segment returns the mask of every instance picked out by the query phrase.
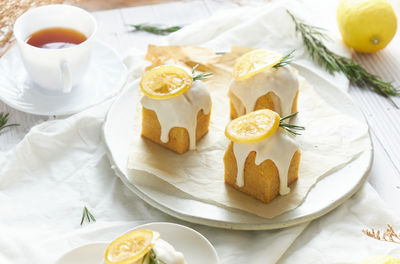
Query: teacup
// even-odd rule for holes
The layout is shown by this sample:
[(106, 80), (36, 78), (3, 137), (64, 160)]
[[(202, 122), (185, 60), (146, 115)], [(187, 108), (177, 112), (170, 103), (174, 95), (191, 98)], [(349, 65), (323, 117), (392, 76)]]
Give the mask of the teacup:
[[(20, 16), (16, 21), (14, 27), (14, 34), (18, 44), (24, 65), (33, 82), (43, 88), (54, 91), (61, 91), (65, 93), (69, 93), (73, 87), (79, 83), (84, 75), (89, 65), (92, 45), (97, 26), (96, 21), (92, 15), (83, 9), (74, 6), (66, 5), (46, 5), (29, 10)], [(86, 36), (86, 40), (81, 43), (71, 47), (56, 49), (50, 49), (33, 46), (27, 43), (28, 38), (34, 33), (47, 28), (67, 28), (78, 31)]]

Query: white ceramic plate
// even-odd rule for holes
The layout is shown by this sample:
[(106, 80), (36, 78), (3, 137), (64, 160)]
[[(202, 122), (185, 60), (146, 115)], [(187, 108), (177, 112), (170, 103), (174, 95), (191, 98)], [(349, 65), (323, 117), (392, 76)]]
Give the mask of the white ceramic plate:
[(25, 69), (17, 45), (10, 49), (0, 60), (0, 99), (11, 107), (24, 112), (40, 115), (66, 115), (76, 113), (103, 101), (108, 98), (116, 94), (121, 86), (120, 84), (126, 71), (126, 68), (118, 54), (111, 48), (101, 42), (95, 41), (93, 47), (93, 51), (91, 61), (88, 70), (81, 83), (74, 87), (72, 91), (67, 94), (49, 91), (36, 86), (30, 79)]
[[(194, 264), (201, 264), (205, 263), (210, 264), (217, 264), (219, 261), (216, 251), (210, 242), (206, 238), (196, 231), (190, 228), (181, 225), (170, 223), (150, 223), (144, 225), (138, 226), (131, 230), (130, 231), (141, 229), (148, 229), (160, 232), (159, 233), (161, 238), (171, 244), (175, 249), (183, 254), (187, 263)], [(105, 250), (109, 242), (98, 242), (81, 246), (70, 251), (64, 254), (61, 258), (56, 261), (56, 264), (103, 264)]]
[[(359, 189), (366, 179), (371, 166), (373, 154), (372, 150), (366, 151), (344, 167), (328, 175), (322, 179), (313, 187), (303, 203), (299, 207), (271, 219), (262, 218), (242, 211), (221, 207), (197, 200), (167, 183), (163, 189), (155, 189), (151, 187), (151, 181), (163, 181), (152, 175), (144, 173), (136, 176), (135, 183), (130, 182), (127, 177), (127, 170), (126, 166), (128, 157), (131, 135), (136, 109), (136, 105), (138, 93), (138, 86), (135, 82), (131, 87), (125, 90), (114, 103), (109, 112), (103, 128), (103, 136), (111, 162), (116, 173), (127, 187), (148, 203), (164, 212), (187, 221), (217, 227), (233, 229), (254, 230), (283, 228), (312, 220), (323, 215), (332, 210), (349, 198)], [(363, 114), (354, 104), (350, 97), (344, 92), (311, 71), (299, 65), (295, 65), (301, 75), (309, 81), (320, 95), (332, 106), (343, 113), (365, 122)]]

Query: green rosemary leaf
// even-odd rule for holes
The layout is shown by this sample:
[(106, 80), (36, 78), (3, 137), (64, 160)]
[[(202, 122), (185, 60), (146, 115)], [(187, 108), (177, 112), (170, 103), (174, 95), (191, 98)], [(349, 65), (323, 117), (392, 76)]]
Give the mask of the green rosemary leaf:
[(90, 223), (91, 221), (96, 222), (96, 219), (95, 218), (90, 212), (87, 208), (88, 207), (84, 206), (81, 220), (80, 225), (82, 226), (85, 219)]
[(198, 68), (199, 64), (197, 64), (193, 67), (192, 71), (193, 81), (206, 79), (210, 76), (214, 74), (212, 73), (198, 73), (197, 75), (196, 70)]
[(291, 63), (293, 59), (293, 54), (295, 50), (292, 50), (292, 51), (285, 55), (281, 61), (273, 66), (273, 68), (278, 68), (284, 66), (285, 66)]
[(9, 113), (6, 113), (0, 112), (0, 131), (8, 127), (15, 126), (19, 126), (19, 124), (6, 124), (8, 123)]
[(283, 121), (291, 118), (295, 116), (297, 116), (298, 112), (291, 114), (280, 119), (280, 123), (279, 126), (286, 130), (288, 132), (293, 135), (302, 135), (296, 131), (300, 130), (305, 130), (305, 127), (292, 124), (288, 123), (284, 123)]
[(295, 30), (300, 34), (306, 49), (313, 60), (321, 66), (325, 68), (330, 74), (334, 74), (336, 72), (341, 72), (345, 75), (352, 85), (355, 85), (361, 88), (368, 88), (377, 93), (384, 96), (392, 102), (396, 108), (399, 108), (390, 97), (400, 95), (400, 90), (394, 87), (392, 83), (383, 81), (380, 77), (369, 72), (359, 64), (355, 63), (352, 59), (341, 56), (333, 52), (326, 47), (322, 41), (322, 39), (328, 39), (328, 38), (321, 28), (306, 24), (298, 19), (291, 13), (287, 11), (295, 24)]
[(166, 264), (165, 262), (157, 258), (157, 257), (153, 249), (150, 249), (152, 250), (148, 253), (149, 255), (149, 259), (148, 263), (151, 264)]
[(179, 26), (175, 26), (167, 27), (159, 25), (145, 24), (137, 24), (133, 25), (129, 25), (134, 28), (135, 31), (143, 31), (154, 34), (159, 35), (167, 35), (173, 32), (180, 30), (183, 27)]

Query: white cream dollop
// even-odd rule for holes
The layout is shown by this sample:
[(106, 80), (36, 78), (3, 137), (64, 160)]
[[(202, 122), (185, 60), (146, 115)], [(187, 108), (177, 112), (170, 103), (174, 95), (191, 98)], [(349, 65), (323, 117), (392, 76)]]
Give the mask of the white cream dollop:
[(265, 70), (248, 79), (241, 81), (232, 80), (228, 94), (239, 116), (249, 113), (253, 111), (257, 100), (262, 96), (272, 91), (280, 100), (281, 110), (277, 112), (283, 117), (291, 114), (292, 104), (299, 88), (298, 74), (295, 69), (289, 66), (276, 68), (278, 69), (273, 68)]
[(153, 248), (154, 251), (158, 259), (162, 261), (162, 263), (171, 264), (186, 264), (186, 262), (182, 253), (175, 250), (175, 248), (167, 242), (161, 239), (158, 239), (155, 244)]
[(198, 80), (193, 82), (190, 88), (184, 93), (175, 97), (170, 98), (163, 100), (158, 100), (143, 96), (141, 99), (142, 106), (155, 112), (160, 123), (161, 129), (161, 133), (160, 140), (166, 144), (169, 140), (169, 132), (172, 128), (177, 127), (186, 128), (188, 132), (190, 141), (190, 145), (189, 149), (192, 150), (196, 148), (196, 136), (197, 116), (199, 111), (202, 109), (205, 115), (209, 114), (211, 109), (211, 96), (205, 84), (201, 81)]
[(244, 187), (244, 165), (248, 156), (252, 151), (256, 152), (255, 164), (258, 165), (268, 159), (274, 162), (279, 172), (280, 184), (280, 188), (279, 192), (281, 196), (289, 193), (291, 189), (287, 186), (288, 178), (288, 173), (292, 157), (299, 147), (298, 146), (294, 139), (280, 128), (279, 128), (273, 135), (266, 139), (259, 142), (245, 144), (233, 142), (233, 150), (237, 164), (237, 171), (236, 184), (240, 187)]

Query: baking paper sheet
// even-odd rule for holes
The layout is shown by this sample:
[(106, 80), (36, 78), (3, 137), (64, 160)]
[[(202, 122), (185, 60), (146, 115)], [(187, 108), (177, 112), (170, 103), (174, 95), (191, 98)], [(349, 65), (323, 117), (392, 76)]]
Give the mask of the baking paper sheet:
[[(229, 114), (229, 99), (227, 95), (229, 85), (231, 78), (231, 72), (235, 59), (250, 49), (246, 48), (233, 47), (231, 53), (220, 56), (214, 54), (212, 50), (193, 47), (165, 47), (149, 46), (147, 59), (153, 63), (152, 67), (168, 62), (179, 62), (191, 67), (200, 63), (199, 70), (215, 73), (206, 83), (211, 93), (213, 104), (209, 133), (197, 143), (197, 149), (181, 155), (175, 153), (141, 137), (141, 108), (139, 104), (137, 115), (133, 129), (130, 155), (128, 162), (129, 178), (133, 181), (136, 171), (145, 171), (157, 176), (181, 190), (200, 200), (226, 207), (239, 209), (266, 218), (271, 218), (279, 215), (300, 205), (313, 185), (322, 177), (339, 168), (343, 167), (361, 153), (371, 148), (368, 133), (367, 125), (339, 112), (327, 104), (314, 90), (312, 86), (304, 78), (300, 77), (300, 90), (298, 106), (299, 114), (294, 123), (307, 127), (302, 135), (296, 137), (302, 152), (299, 177), (298, 181), (290, 186), (291, 191), (288, 195), (276, 197), (270, 204), (265, 204), (224, 184), (224, 174), (223, 157), (229, 143), (224, 134), (225, 125), (230, 121)], [(163, 188), (161, 183), (157, 188)]]

